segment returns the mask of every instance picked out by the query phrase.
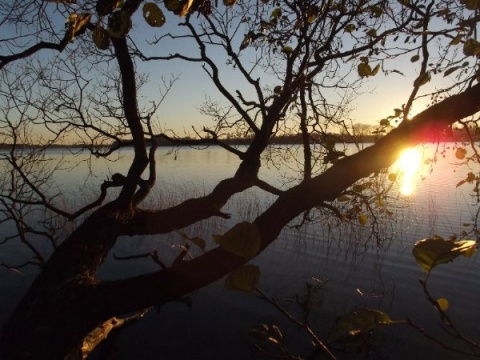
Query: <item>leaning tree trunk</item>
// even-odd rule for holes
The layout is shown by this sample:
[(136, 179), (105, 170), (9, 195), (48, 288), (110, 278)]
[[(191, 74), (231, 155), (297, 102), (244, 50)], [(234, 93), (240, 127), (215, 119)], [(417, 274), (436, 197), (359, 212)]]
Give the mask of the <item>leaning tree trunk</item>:
[[(0, 343), (2, 359), (80, 359), (82, 341), (90, 331), (109, 318), (142, 309), (186, 295), (196, 289), (214, 282), (248, 261), (225, 251), (221, 248), (216, 248), (190, 261), (176, 263), (172, 267), (152, 273), (118, 281), (98, 282), (95, 278), (96, 271), (119, 235), (142, 234), (167, 231), (166, 221), (175, 222), (173, 215), (183, 211), (185, 218), (178, 220), (186, 224), (204, 217), (219, 215), (219, 210), (213, 211), (213, 206), (208, 207), (217, 189), (225, 197), (225, 183), (221, 183), (210, 196), (190, 200), (170, 210), (154, 211), (120, 211), (113, 203), (105, 206), (90, 216), (55, 252), (20, 303), (1, 333)], [(274, 241), (284, 226), (304, 211), (334, 199), (356, 181), (392, 164), (403, 147), (420, 142), (433, 132), (441, 130), (455, 121), (477, 112), (480, 104), (480, 85), (476, 85), (468, 90), (431, 107), (411, 120), (402, 124), (371, 147), (339, 161), (323, 174), (303, 182), (280, 195), (275, 203), (255, 220), (262, 239), (262, 250)], [(198, 214), (204, 205), (206, 215)]]

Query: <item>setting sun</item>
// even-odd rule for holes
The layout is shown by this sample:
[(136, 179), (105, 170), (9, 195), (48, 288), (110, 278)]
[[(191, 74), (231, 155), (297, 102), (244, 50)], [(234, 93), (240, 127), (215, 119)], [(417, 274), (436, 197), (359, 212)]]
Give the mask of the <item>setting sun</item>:
[(422, 155), (418, 149), (410, 148), (404, 151), (403, 151), (398, 161), (397, 160), (398, 171), (401, 175), (400, 182), (400, 189), (401, 193), (405, 195), (409, 195), (413, 193), (415, 189), (414, 179), (421, 166)]

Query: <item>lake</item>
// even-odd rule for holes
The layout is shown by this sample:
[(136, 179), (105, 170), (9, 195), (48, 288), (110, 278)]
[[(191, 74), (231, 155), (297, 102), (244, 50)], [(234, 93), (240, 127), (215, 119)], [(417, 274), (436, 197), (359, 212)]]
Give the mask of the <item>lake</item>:
[[(368, 225), (339, 223), (330, 217), (320, 217), (299, 229), (287, 228), (270, 247), (251, 262), (259, 266), (262, 274), (258, 288), (299, 319), (303, 316), (302, 305), (309, 287), (312, 296), (309, 300), (310, 323), (322, 339), (326, 339), (337, 318), (357, 307), (370, 307), (386, 311), (392, 320), (410, 319), (446, 344), (454, 344), (454, 340), (439, 329), (439, 315), (429, 303), (418, 280), (426, 275), (411, 256), (414, 241), (437, 234), (445, 238), (469, 229), (474, 220), (477, 209), (476, 198), (471, 196), (472, 184), (455, 187), (471, 171), (478, 172), (478, 168), (457, 167), (453, 149), (447, 149), (438, 155), (436, 163), (424, 166), (408, 180), (415, 189), (411, 195), (402, 195), (395, 184), (384, 206), (393, 216), (378, 213), (378, 232), (373, 236)], [(241, 293), (226, 289), (222, 280), (191, 295), (192, 305), (174, 303), (165, 305), (123, 331), (119, 348), (119, 359), (232, 359), (263, 358), (253, 345), (259, 340), (248, 335), (249, 330), (262, 323), (277, 324), (284, 336), (286, 346), (292, 354), (307, 356), (312, 349), (307, 335), (270, 304), (252, 294)], [(210, 147), (200, 150), (184, 148), (175, 151), (160, 147), (157, 156), (158, 185), (153, 201), (145, 206), (170, 206), (188, 198), (205, 194), (220, 180), (233, 175), (239, 162), (235, 156), (218, 147)], [(456, 259), (453, 263), (435, 268), (429, 281), (429, 289), (435, 298), (449, 299), (449, 314), (462, 334), (478, 340), (480, 332), (480, 315), (477, 310), (480, 297), (478, 278), (480, 266), (476, 256)], [(47, 154), (53, 158), (64, 157), (64, 166), (55, 179), (56, 185), (48, 190), (61, 192), (66, 198), (58, 198), (74, 207), (89, 198), (93, 199), (100, 183), (114, 172), (125, 172), (132, 156), (132, 150), (123, 150), (114, 162), (91, 160), (84, 153), (75, 157), (64, 150), (56, 149)], [(394, 359), (461, 359), (462, 355), (446, 351), (403, 323), (378, 329), (372, 337), (369, 358)], [(215, 246), (211, 235), (222, 233), (239, 221), (251, 221), (274, 200), (274, 196), (252, 189), (231, 199), (223, 211), (233, 214), (231, 220), (214, 219), (195, 224), (182, 231), (191, 236), (200, 236), (207, 241), (207, 249)], [(113, 253), (120, 256), (143, 253), (155, 249), (166, 258), (176, 255), (183, 241), (180, 233), (162, 236), (143, 237), (135, 241), (127, 237), (119, 239)], [(14, 272), (1, 268), (0, 321), (4, 321), (34, 276), (33, 270)], [(100, 271), (100, 277), (107, 279), (137, 274), (156, 269), (155, 265), (145, 260), (117, 261), (110, 256)], [(293, 152), (285, 167), (271, 166), (261, 170), (260, 177), (280, 187), (289, 186), (296, 174), (297, 153)], [(0, 260), (22, 259), (26, 250), (8, 243), (0, 253)], [(433, 157), (434, 149), (431, 145), (422, 149), (426, 158)], [(365, 358), (362, 354), (346, 352), (340, 358)], [(87, 177), (90, 168), (98, 175)], [(192, 249), (192, 255), (200, 254), (198, 249)], [(4, 235), (12, 230), (4, 227)]]

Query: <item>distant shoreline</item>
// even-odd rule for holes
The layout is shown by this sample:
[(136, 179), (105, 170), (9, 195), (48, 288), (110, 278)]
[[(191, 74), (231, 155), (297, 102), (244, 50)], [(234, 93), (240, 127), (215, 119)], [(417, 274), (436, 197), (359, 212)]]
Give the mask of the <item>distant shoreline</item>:
[[(172, 142), (164, 138), (157, 138), (157, 146), (161, 147), (174, 146), (214, 146), (221, 142), (230, 146), (243, 145), (250, 145), (252, 138), (235, 138), (219, 139), (215, 140), (211, 139), (196, 139), (185, 137), (176, 139)], [(327, 136), (335, 143), (374, 143), (384, 136), (379, 134), (371, 135), (360, 135), (356, 136), (340, 134), (327, 134), (322, 136), (310, 137), (311, 143), (321, 143)], [(113, 144), (107, 145), (75, 144), (51, 144), (47, 145), (25, 144), (15, 144), (15, 148), (19, 149), (38, 148), (43, 148), (47, 147), (51, 149), (56, 148), (68, 148), (73, 149), (92, 148), (111, 148)], [(424, 143), (449, 142), (463, 142), (470, 141), (465, 132), (459, 130), (454, 133), (431, 136), (433, 138), (425, 139)], [(301, 133), (296, 135), (284, 136), (276, 137), (271, 140), (270, 145), (302, 145)], [(3, 143), (0, 146), (0, 150), (8, 150), (12, 149), (13, 144)], [(134, 145), (126, 143), (121, 147), (130, 147)], [(476, 136), (475, 142), (480, 141), (480, 137)]]

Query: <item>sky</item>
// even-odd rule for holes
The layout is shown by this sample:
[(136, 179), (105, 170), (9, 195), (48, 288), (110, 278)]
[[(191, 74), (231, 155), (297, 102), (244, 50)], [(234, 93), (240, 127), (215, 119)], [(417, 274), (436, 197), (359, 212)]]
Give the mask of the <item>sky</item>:
[[(208, 120), (197, 111), (207, 97), (214, 99), (222, 100), (221, 96), (201, 67), (199, 63), (191, 63), (183, 61), (167, 62), (141, 64), (142, 68), (151, 73), (151, 77), (172, 74), (179, 75), (179, 79), (175, 84), (170, 93), (165, 104), (161, 109), (159, 121), (168, 127), (180, 132), (184, 130), (188, 132), (194, 126), (200, 129)], [(400, 70), (405, 76), (395, 73), (387, 75), (380, 71), (375, 77), (368, 78), (360, 94), (354, 98), (351, 116), (355, 121), (373, 125), (377, 125), (380, 120), (393, 114), (395, 108), (399, 108), (406, 103), (412, 89), (413, 82), (418, 74), (419, 62), (412, 64), (409, 60), (411, 54), (406, 58), (390, 61), (387, 66), (390, 70), (395, 69)], [(137, 13), (136, 25), (131, 34), (134, 38), (139, 35), (147, 39), (172, 31), (178, 31), (178, 24), (182, 19), (167, 13), (167, 24), (161, 28), (148, 28)], [(154, 55), (167, 54), (177, 52), (195, 52), (197, 44), (188, 44), (181, 42), (171, 42), (165, 46), (145, 47), (147, 53)], [(222, 77), (232, 90), (237, 89), (252, 89), (246, 87), (232, 69), (224, 67)], [(452, 82), (439, 76), (430, 83), (421, 88), (425, 91), (434, 91), (436, 86), (440, 86)], [(422, 110), (427, 106), (427, 100), (420, 99), (415, 102), (413, 108), (413, 114)], [(225, 60), (219, 60), (220, 55), (214, 54), (214, 58), (220, 65)], [(148, 86), (154, 92), (158, 87), (153, 83)], [(261, 78), (270, 81), (269, 75), (261, 74)]]
[[(157, 122), (165, 129), (173, 129), (180, 135), (185, 132), (191, 132), (192, 125), (200, 130), (205, 124), (213, 124), (210, 120), (200, 114), (199, 109), (206, 98), (223, 101), (221, 96), (199, 64), (182, 61), (143, 62), (138, 60), (139, 70), (149, 74), (150, 81), (141, 94), (148, 99), (158, 98), (160, 80), (163, 76), (167, 78), (172, 75), (180, 77), (174, 85), (160, 110)], [(408, 99), (419, 64), (411, 64), (406, 58), (399, 61), (393, 61), (388, 64), (390, 69), (395, 68), (405, 73), (406, 77), (396, 74), (385, 75), (381, 72), (374, 77), (370, 78), (363, 89), (363, 93), (354, 99), (351, 117), (358, 122), (375, 125), (383, 118), (393, 114), (393, 109), (401, 107)], [(166, 25), (160, 28), (151, 28), (144, 22), (140, 9), (133, 18), (134, 27), (129, 34), (138, 45), (147, 40), (151, 40), (156, 36), (160, 36), (170, 31), (178, 31), (178, 23), (183, 19), (165, 11), (167, 19)], [(193, 53), (197, 52), (197, 45), (179, 40), (152, 46), (142, 47), (148, 55), (165, 55), (176, 52)], [(231, 67), (221, 66), (222, 77), (231, 90), (242, 89), (246, 97), (251, 90), (242, 83)], [(58, 15), (53, 18), (60, 30), (64, 25), (64, 19)], [(426, 101), (419, 101), (413, 111), (419, 111), (426, 106)], [(225, 62), (218, 53), (213, 53), (213, 57), (221, 64)], [(261, 79), (271, 83), (271, 78), (265, 74), (261, 74)], [(434, 86), (433, 82), (425, 86), (423, 90), (434, 90)], [(48, 50), (43, 50), (42, 56), (56, 55)], [(53, 9), (61, 4), (48, 4)], [(448, 81), (448, 79), (441, 79), (441, 83)], [(243, 52), (248, 53), (248, 48)]]

